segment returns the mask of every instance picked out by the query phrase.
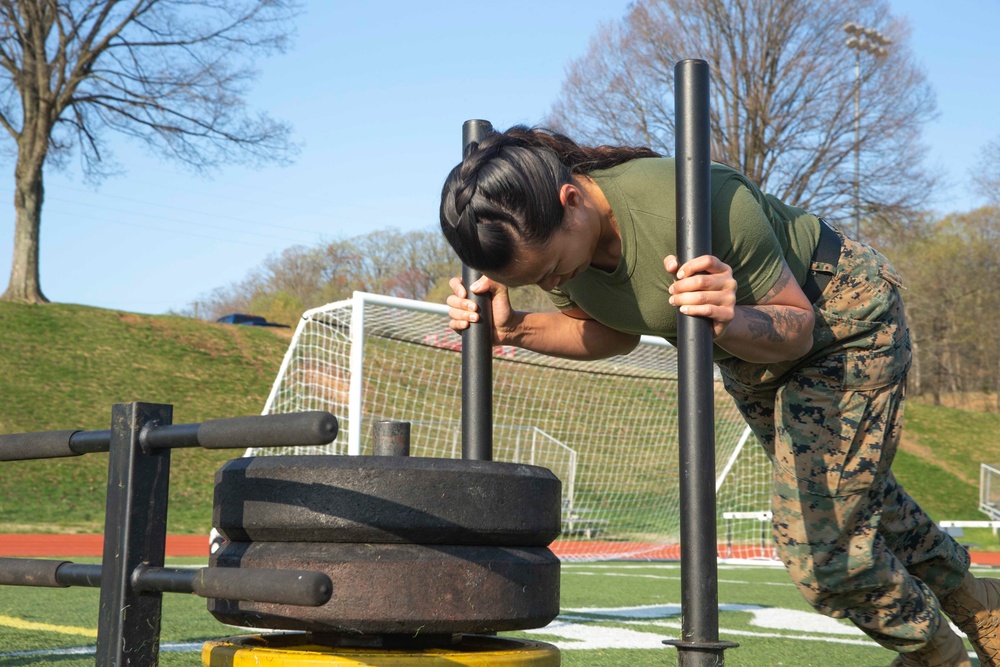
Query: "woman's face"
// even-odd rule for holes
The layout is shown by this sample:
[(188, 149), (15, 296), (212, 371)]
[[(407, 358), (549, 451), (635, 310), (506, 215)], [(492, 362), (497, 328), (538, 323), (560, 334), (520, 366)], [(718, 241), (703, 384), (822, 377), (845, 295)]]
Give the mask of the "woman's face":
[(563, 227), (553, 235), (544, 245), (537, 247), (522, 245), (515, 256), (511, 265), (489, 277), (511, 287), (519, 287), (523, 285), (537, 285), (547, 291), (556, 287), (575, 277), (589, 266), (593, 251), (584, 234)]
[(550, 290), (567, 282), (589, 267), (593, 258), (598, 236), (584, 216), (577, 215), (580, 211), (569, 210), (563, 226), (550, 237), (544, 244), (537, 246), (521, 243), (511, 264), (489, 277), (511, 287), (535, 284), (544, 290)]

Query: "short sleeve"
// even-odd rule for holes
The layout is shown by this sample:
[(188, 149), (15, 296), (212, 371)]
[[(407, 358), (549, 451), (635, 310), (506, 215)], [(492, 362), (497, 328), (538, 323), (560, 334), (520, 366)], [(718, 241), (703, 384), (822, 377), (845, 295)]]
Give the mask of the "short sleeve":
[(732, 178), (720, 189), (712, 203), (713, 254), (730, 266), (737, 283), (737, 304), (744, 305), (758, 303), (776, 284), (784, 267), (784, 254), (771, 222), (761, 204), (750, 189), (738, 179)]
[(567, 293), (557, 287), (546, 292), (546, 294), (559, 311), (571, 310), (577, 308), (578, 306)]

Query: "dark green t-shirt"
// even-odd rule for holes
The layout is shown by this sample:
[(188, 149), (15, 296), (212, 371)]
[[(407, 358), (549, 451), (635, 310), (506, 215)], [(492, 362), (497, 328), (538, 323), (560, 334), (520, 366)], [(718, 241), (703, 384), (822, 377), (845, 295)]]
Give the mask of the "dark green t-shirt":
[[(676, 225), (674, 159), (670, 158), (643, 158), (589, 174), (602, 190), (613, 210), (622, 238), (622, 257), (616, 270), (611, 273), (592, 267), (548, 294), (560, 310), (579, 307), (596, 320), (616, 330), (635, 334), (659, 336), (676, 343), (676, 308), (670, 305), (668, 289), (674, 278), (663, 269), (663, 258), (676, 252)], [(786, 262), (800, 285), (804, 283), (819, 236), (818, 218), (766, 195), (737, 171), (722, 165), (711, 165), (712, 253), (732, 268), (737, 284), (737, 304), (754, 304), (774, 286), (783, 268)], [(731, 356), (717, 348), (716, 359)]]

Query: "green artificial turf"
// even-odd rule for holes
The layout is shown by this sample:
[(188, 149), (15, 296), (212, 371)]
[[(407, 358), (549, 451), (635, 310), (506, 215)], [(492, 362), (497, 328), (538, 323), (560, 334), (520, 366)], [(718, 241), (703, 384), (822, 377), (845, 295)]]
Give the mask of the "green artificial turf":
[[(677, 563), (612, 562), (608, 563), (567, 563), (563, 565), (560, 616), (546, 628), (503, 635), (557, 643), (565, 667), (657, 667), (677, 665), (677, 649), (660, 646), (662, 639), (679, 637), (680, 568)], [(827, 620), (809, 609), (780, 567), (724, 564), (719, 567), (720, 638), (741, 644), (725, 652), (726, 664), (744, 667), (871, 667), (888, 665), (894, 657), (844, 621)], [(96, 639), (79, 634), (80, 629), (97, 631), (98, 591), (94, 589), (47, 589), (0, 587), (0, 665), (80, 667), (93, 665), (93, 655), (60, 655), (54, 650), (93, 647)], [(205, 611), (204, 601), (189, 595), (165, 595), (162, 628), (161, 665), (200, 665), (199, 646), (204, 641), (241, 632), (217, 622)], [(27, 622), (48, 624), (49, 629), (27, 630), (13, 626)]]

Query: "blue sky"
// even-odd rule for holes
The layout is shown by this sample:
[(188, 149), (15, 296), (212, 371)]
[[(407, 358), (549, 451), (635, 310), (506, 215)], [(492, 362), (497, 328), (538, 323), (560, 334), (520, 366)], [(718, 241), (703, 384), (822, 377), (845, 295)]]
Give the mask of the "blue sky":
[[(193, 175), (178, 166), (146, 157), (141, 148), (124, 141), (115, 144), (116, 155), (127, 171), (92, 189), (77, 174), (48, 172), (41, 238), (42, 289), (51, 300), (155, 314), (182, 307), (213, 289), (241, 280), (269, 256), (295, 244), (311, 245), (387, 227), (404, 230), (434, 228), (441, 182), (460, 155), (462, 121), (485, 117), (498, 126), (542, 122), (559, 93), (566, 63), (583, 54), (598, 25), (624, 16), (627, 0), (508, 1), (487, 14), (482, 3), (308, 0), (292, 50), (263, 62), (252, 105), (291, 122), (302, 151), (294, 165), (253, 170), (229, 166), (212, 175)], [(1000, 4), (994, 0), (955, 0), (943, 12), (940, 1), (892, 0), (894, 12), (909, 18), (913, 31), (911, 45), (937, 92), (939, 117), (925, 129), (930, 165), (942, 169), (951, 185), (935, 198), (940, 211), (968, 210), (981, 204), (965, 186), (969, 169), (986, 141), (1000, 137), (1000, 42), (994, 33), (1000, 22)], [(0, 278), (5, 286), (9, 275), (13, 227), (11, 175), (0, 187)], [(9, 175), (13, 173), (9, 160), (0, 166)], [(488, 21), (488, 30), (473, 27)]]

